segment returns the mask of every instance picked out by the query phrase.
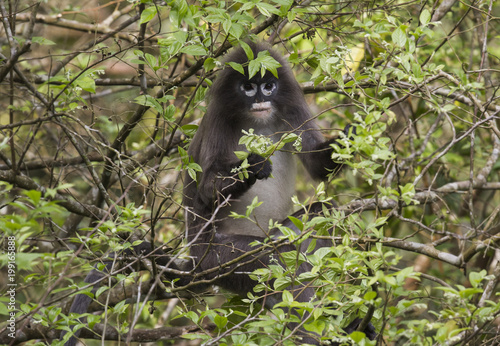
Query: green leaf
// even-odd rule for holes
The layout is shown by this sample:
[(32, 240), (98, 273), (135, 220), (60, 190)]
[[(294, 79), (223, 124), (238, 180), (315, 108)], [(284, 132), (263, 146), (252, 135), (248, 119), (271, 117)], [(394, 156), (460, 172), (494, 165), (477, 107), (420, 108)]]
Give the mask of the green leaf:
[(205, 71), (209, 71), (214, 69), (216, 66), (216, 64), (215, 59), (211, 58), (207, 58), (204, 63), (204, 67)]
[(482, 280), (483, 280), (487, 273), (485, 270), (480, 271), (482, 272), (471, 272), (469, 275), (469, 280), (472, 286), (475, 288), (479, 287)]
[(404, 31), (399, 27), (394, 31), (392, 35), (392, 39), (395, 44), (400, 47), (404, 47), (406, 43), (406, 35)]
[(87, 76), (81, 76), (83, 77), (79, 77), (75, 82), (75, 86), (76, 85), (85, 91), (93, 93), (95, 93), (95, 80)]
[(273, 14), (278, 15), (280, 14), (280, 10), (271, 5), (266, 3), (265, 3), (260, 2), (256, 4), (257, 9), (265, 16), (267, 17), (271, 17)]
[(237, 39), (241, 39), (239, 38), (244, 34), (245, 30), (245, 28), (242, 24), (238, 23), (232, 23), (232, 24), (228, 32), (234, 37)]
[(7, 303), (6, 303), (7, 301), (6, 300), (4, 301), (0, 304), (0, 315), (5, 315), (5, 316), (9, 315), (9, 310), (7, 308)]
[(248, 70), (248, 74), (249, 74), (248, 78), (250, 79), (257, 74), (257, 73), (260, 69), (260, 65), (259, 61), (255, 60), (251, 60), (249, 63)]
[(40, 204), (41, 198), (41, 192), (37, 190), (30, 190), (22, 192), (27, 196), (27, 197), (31, 203), (36, 206)]
[(161, 115), (163, 112), (163, 108), (159, 102), (153, 97), (150, 95), (144, 94), (146, 95), (141, 95), (135, 98), (134, 102), (140, 105), (141, 105), (155, 108)]
[(210, 336), (206, 334), (199, 334), (194, 333), (190, 334), (185, 334), (181, 335), (181, 337), (186, 339), (193, 340), (199, 340), (212, 339), (212, 336)]
[(454, 104), (449, 103), (449, 104), (444, 105), (441, 109), (443, 112), (449, 112), (457, 108)]
[(149, 66), (152, 68), (158, 67), (158, 61), (156, 57), (151, 54), (147, 53), (145, 54), (145, 58)]
[(94, 325), (101, 322), (101, 316), (96, 315), (88, 314), (87, 318), (87, 322), (90, 328), (93, 328)]
[(320, 320), (315, 320), (311, 322), (304, 324), (304, 329), (308, 331), (313, 332), (317, 334), (321, 335), (324, 330), (326, 325), (324, 321)]
[(189, 6), (185, 0), (176, 0), (174, 3), (174, 9), (175, 7), (181, 17), (183, 17), (187, 15), (189, 11)]
[(42, 37), (34, 36), (36, 37), (32, 37), (32, 42), (35, 43), (42, 45), (55, 45), (56, 43), (46, 38)]
[(214, 322), (217, 326), (220, 329), (224, 328), (227, 324), (228, 319), (227, 318), (227, 317), (219, 315), (216, 315), (214, 318)]
[(95, 296), (96, 298), (100, 296), (101, 294), (109, 289), (109, 287), (105, 286), (103, 286), (99, 288), (95, 294)]
[(152, 6), (147, 8), (141, 13), (140, 24), (143, 24), (148, 22), (152, 20), (157, 14), (157, 10), (156, 6)]
[[(166, 120), (172, 121), (174, 118), (176, 108), (175, 105), (171, 104), (172, 105), (167, 106), (165, 110), (163, 115)], [(160, 111), (159, 113), (161, 113)]]
[(38, 262), (40, 262), (36, 260), (43, 256), (41, 255), (43, 254), (35, 253), (19, 253), (17, 254), (16, 255), (16, 263), (18, 271), (24, 270), (31, 271), (32, 271), (34, 266), (38, 265)]
[(426, 9), (424, 9), (420, 15), (420, 17), (419, 19), (421, 24), (425, 26), (426, 25), (430, 22), (431, 16), (430, 12)]
[(188, 165), (188, 172), (189, 176), (194, 180), (192, 181), (197, 181), (197, 172), (202, 172), (202, 167), (195, 163), (192, 163)]
[(242, 65), (234, 62), (228, 62), (227, 64), (232, 68), (237, 71), (244, 75), (245, 73), (243, 68)]
[(236, 151), (234, 152), (238, 159), (243, 161), (244, 160), (248, 158), (249, 154), (248, 152), (244, 151)]
[(190, 137), (193, 137), (196, 132), (198, 128), (198, 125), (194, 124), (187, 124), (183, 126), (182, 125), (181, 129), (183, 133)]
[(207, 52), (205, 47), (200, 45), (192, 45), (188, 46), (182, 47), (180, 51), (183, 53), (194, 56), (206, 55), (208, 53)]
[(303, 222), (301, 220), (296, 218), (292, 216), (290, 216), (288, 217), (297, 228), (301, 231), (303, 230), (304, 226)]
[(275, 280), (273, 285), (275, 290), (279, 290), (283, 289), (287, 287), (291, 284), (291, 281), (289, 277), (281, 277), (283, 278), (278, 278)]
[(232, 20), (229, 18), (226, 19), (222, 21), (222, 25), (224, 32), (229, 33), (229, 31), (231, 28), (232, 24)]
[(354, 331), (354, 332), (350, 334), (351, 339), (357, 344), (361, 343), (361, 342), (365, 337), (366, 336), (365, 333), (358, 331)]
[(242, 41), (240, 44), (244, 51), (249, 61), (250, 60), (254, 60), (254, 54), (251, 48), (246, 42)]
[(278, 75), (277, 70), (282, 65), (272, 57), (268, 51), (262, 51), (258, 53), (257, 61), (259, 61), (261, 65), (261, 74), (263, 77), (266, 71), (266, 70), (270, 72), (278, 79)]
[(464, 288), (459, 291), (459, 296), (464, 299), (471, 299), (474, 295), (479, 294), (483, 292), (483, 289), (479, 288)]
[(290, 304), (294, 301), (293, 296), (289, 291), (285, 290), (284, 290), (282, 295), (282, 299), (284, 303)]
[(377, 293), (374, 291), (370, 291), (366, 293), (365, 292), (364, 299), (368, 301), (375, 299), (377, 297)]

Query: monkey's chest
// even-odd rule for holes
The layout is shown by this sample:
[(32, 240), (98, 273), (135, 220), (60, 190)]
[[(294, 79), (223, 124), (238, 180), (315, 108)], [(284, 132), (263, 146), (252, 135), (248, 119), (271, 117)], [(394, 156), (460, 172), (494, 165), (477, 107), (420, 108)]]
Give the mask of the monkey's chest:
[[(231, 201), (229, 206), (225, 207), (219, 214), (223, 219), (217, 224), (217, 231), (226, 234), (237, 234), (251, 236), (265, 237), (269, 227), (269, 220), (280, 222), (290, 215), (293, 204), (291, 198), (295, 192), (296, 164), (295, 160), (292, 154), (283, 152), (277, 152), (272, 157), (272, 178), (257, 181), (247, 192), (238, 199)], [(250, 216), (251, 221), (247, 219), (235, 219), (229, 216), (231, 212), (235, 212), (241, 215), (245, 215), (248, 207), (251, 204), (256, 196), (261, 204), (253, 210)]]

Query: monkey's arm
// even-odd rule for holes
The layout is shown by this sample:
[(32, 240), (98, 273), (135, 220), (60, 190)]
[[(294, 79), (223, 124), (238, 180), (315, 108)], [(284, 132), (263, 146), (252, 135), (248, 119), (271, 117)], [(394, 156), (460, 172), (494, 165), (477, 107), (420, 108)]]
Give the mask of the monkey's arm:
[[(334, 176), (342, 167), (344, 162), (337, 162), (332, 160), (332, 154), (334, 150), (331, 144), (335, 144), (343, 148), (343, 145), (338, 141), (338, 137), (325, 141), (322, 135), (318, 130), (312, 129), (312, 130), (303, 132), (303, 151), (299, 155), (299, 157), (313, 179), (321, 180), (325, 180), (328, 174), (333, 172)], [(344, 130), (345, 135), (355, 134), (355, 127), (348, 124)]]

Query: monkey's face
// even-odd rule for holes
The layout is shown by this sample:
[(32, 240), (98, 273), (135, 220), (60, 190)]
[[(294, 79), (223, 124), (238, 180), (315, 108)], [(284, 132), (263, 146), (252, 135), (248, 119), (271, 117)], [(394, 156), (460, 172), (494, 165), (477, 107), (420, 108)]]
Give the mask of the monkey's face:
[(244, 101), (244, 104), (249, 116), (255, 120), (261, 122), (266, 122), (272, 119), (275, 110), (274, 103), (278, 90), (278, 81), (275, 77), (264, 76), (264, 78), (253, 78), (249, 80), (244, 80), (239, 83), (239, 92)]

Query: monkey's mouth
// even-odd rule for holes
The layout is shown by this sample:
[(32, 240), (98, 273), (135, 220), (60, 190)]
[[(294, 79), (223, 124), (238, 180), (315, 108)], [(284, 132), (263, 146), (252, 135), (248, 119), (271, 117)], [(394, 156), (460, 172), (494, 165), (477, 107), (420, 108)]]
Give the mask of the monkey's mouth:
[(271, 115), (272, 111), (272, 107), (271, 102), (267, 101), (266, 102), (254, 103), (252, 105), (250, 111), (254, 117), (261, 119), (265, 119), (269, 117)]

